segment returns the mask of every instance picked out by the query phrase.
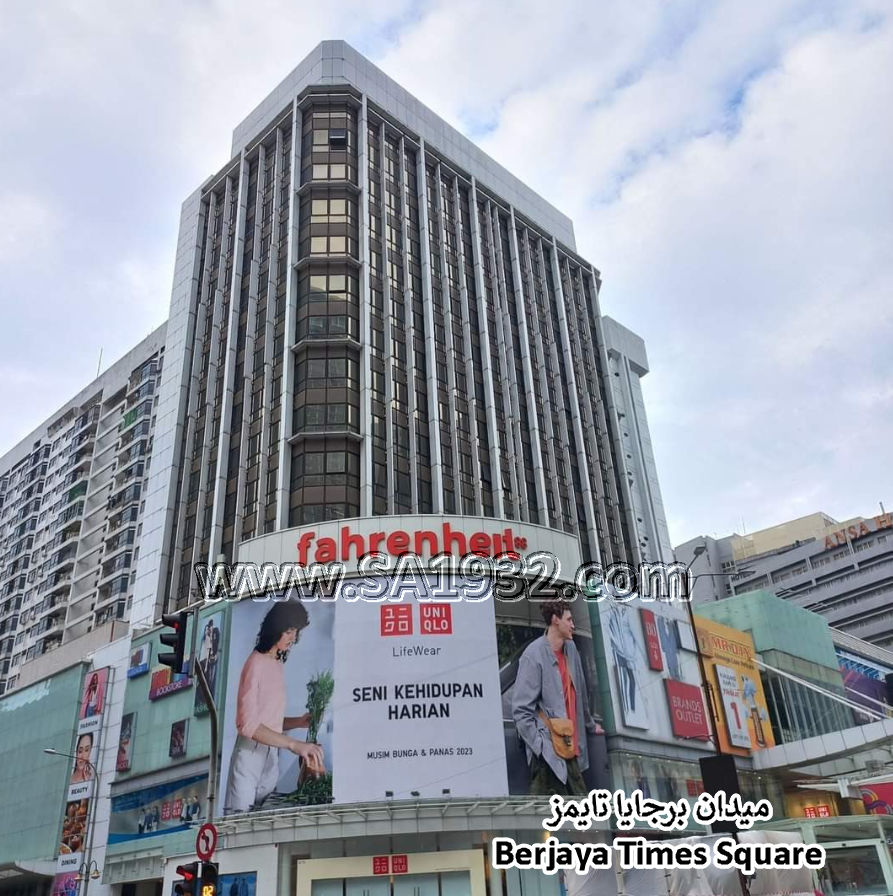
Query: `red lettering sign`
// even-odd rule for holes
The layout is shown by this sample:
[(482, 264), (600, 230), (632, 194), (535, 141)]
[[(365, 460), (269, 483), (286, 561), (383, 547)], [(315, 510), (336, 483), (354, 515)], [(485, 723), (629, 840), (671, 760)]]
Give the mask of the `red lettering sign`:
[(815, 807), (804, 807), (804, 816), (807, 818), (817, 818), (817, 813)]
[(435, 604), (420, 604), (420, 630), (422, 635), (447, 635), (452, 634), (451, 605), (447, 603), (439, 603)]
[(824, 818), (831, 817), (831, 813), (829, 805), (820, 805), (815, 807), (816, 811), (817, 817)]
[(668, 679), (664, 680), (672, 728), (674, 735), (681, 738), (708, 739), (709, 731), (701, 690), (697, 686)]
[(650, 669), (657, 671), (663, 671), (663, 662), (659, 636), (654, 614), (651, 610), (641, 609), (640, 612), (645, 635), (649, 666)]
[(404, 605), (383, 605), (380, 609), (380, 636), (396, 636), (409, 635), (413, 634), (412, 617), (412, 604)]
[(391, 861), (392, 869), (392, 873), (397, 874), (408, 874), (408, 855), (403, 855), (393, 855)]
[(315, 530), (301, 533), (296, 545), (299, 565), (306, 565), (312, 562), (327, 564), (339, 559), (344, 562), (361, 557), (368, 553), (383, 552), (396, 556), (410, 552), (420, 557), (427, 556), (432, 557), (440, 553), (462, 556), (472, 553), (490, 557), (505, 554), (517, 557), (520, 550), (528, 550), (527, 537), (516, 537), (510, 527), (498, 532), (475, 532), (468, 535), (452, 528), (449, 522), (444, 522), (439, 528), (408, 531), (399, 529), (388, 532), (372, 532), (367, 536), (352, 532), (350, 526), (343, 526), (337, 537), (319, 537)]
[(375, 856), (372, 861), (373, 873), (375, 875), (385, 875), (390, 873), (390, 865), (389, 856)]

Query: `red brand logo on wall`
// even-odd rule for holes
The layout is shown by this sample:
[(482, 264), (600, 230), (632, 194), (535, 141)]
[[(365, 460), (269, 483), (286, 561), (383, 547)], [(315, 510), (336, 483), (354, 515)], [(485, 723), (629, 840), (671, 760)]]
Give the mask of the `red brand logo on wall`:
[(519, 551), (528, 549), (527, 537), (516, 537), (510, 527), (494, 534), (481, 531), (468, 534), (454, 529), (446, 521), (440, 528), (410, 531), (372, 532), (367, 536), (352, 532), (349, 526), (341, 527), (338, 538), (326, 537), (318, 538), (317, 532), (304, 532), (297, 541), (298, 564), (305, 565), (312, 561), (325, 564), (340, 561), (346, 562), (353, 558), (357, 560), (368, 553), (382, 552), (395, 556), (412, 553), (418, 556), (433, 556), (442, 553), (459, 556), (474, 554), (487, 557), (507, 554), (516, 558)]
[(413, 634), (412, 604), (404, 605), (385, 605), (380, 608), (380, 636), (396, 636), (409, 635)]
[(663, 671), (663, 663), (659, 635), (653, 611), (642, 609), (640, 611), (644, 630), (650, 670)]
[(709, 731), (701, 691), (697, 686), (665, 678), (665, 686), (673, 733), (675, 736), (683, 738), (708, 739)]
[(385, 856), (375, 856), (372, 861), (373, 875), (400, 874), (408, 874), (408, 855), (404, 854), (403, 855)]
[(420, 630), (422, 635), (447, 635), (452, 633), (451, 604), (420, 604)]

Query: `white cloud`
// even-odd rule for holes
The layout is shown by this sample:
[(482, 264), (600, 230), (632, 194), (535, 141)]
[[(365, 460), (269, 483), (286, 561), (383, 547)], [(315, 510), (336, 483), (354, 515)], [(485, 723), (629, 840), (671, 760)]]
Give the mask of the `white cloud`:
[(54, 408), (52, 395), (72, 395), (92, 374), (100, 344), (109, 358), (122, 354), (166, 314), (180, 201), (227, 160), (232, 129), (320, 39), (345, 37), (575, 220), (578, 250), (604, 272), (603, 309), (645, 337), (653, 370), (644, 385), (673, 540), (764, 525), (820, 507), (841, 518), (872, 510), (889, 480), (883, 447), (893, 441), (889, 372), (893, 279), (893, 163), (890, 159), (893, 38), (888, 6), (879, 0), (763, 0), (754, 3), (561, 0), (546, 7), (531, 0), (498, 3), (434, 0), (325, 4), (279, 0), (173, 3), (55, 0), (51, 4), (8, 7), (0, 35), (0, 111), (5, 127), (0, 164), (14, 174), (13, 211), (24, 226), (0, 243), (5, 272), (0, 299), (11, 310), (0, 344), (10, 367), (24, 371), (50, 341), (64, 342), (64, 352), (43, 360), (42, 374), (57, 385), (49, 399), (15, 395), (0, 407), (0, 434), (9, 446)]

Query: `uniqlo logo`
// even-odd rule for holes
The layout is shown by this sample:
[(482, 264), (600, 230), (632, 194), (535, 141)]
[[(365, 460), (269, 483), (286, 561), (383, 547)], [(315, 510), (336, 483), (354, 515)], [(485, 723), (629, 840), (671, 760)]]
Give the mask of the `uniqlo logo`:
[(380, 636), (394, 636), (409, 635), (413, 634), (412, 613), (412, 604), (405, 605), (386, 605), (381, 607), (380, 624)]
[(162, 804), (161, 815), (161, 820), (169, 820), (171, 817), (171, 806), (170, 802), (165, 802)]
[(182, 811), (182, 799), (177, 799), (173, 801), (172, 808), (172, 814), (174, 818), (180, 818)]
[(408, 855), (394, 855), (391, 860), (392, 873), (397, 874), (404, 874), (408, 873)]
[(816, 808), (817, 817), (822, 818), (826, 818), (831, 817), (830, 808), (825, 805), (821, 805)]
[(447, 603), (440, 603), (436, 604), (420, 604), (420, 630), (422, 635), (445, 635), (452, 634), (451, 605)]
[(815, 807), (805, 807), (804, 812), (804, 816), (807, 818), (817, 818), (817, 813)]
[(375, 856), (373, 859), (373, 874), (378, 875), (389, 874), (390, 872), (389, 856)]

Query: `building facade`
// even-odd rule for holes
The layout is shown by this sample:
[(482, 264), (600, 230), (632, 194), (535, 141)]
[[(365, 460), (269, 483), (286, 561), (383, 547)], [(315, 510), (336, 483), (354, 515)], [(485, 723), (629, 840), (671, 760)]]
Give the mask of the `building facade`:
[[(159, 406), (159, 441), (147, 508), (150, 558), (136, 588), (150, 615), (156, 602), (188, 602), (195, 562), (235, 558), (239, 544), (259, 535), (326, 520), (407, 514), (480, 516), (547, 526), (579, 537), (585, 560), (637, 562), (666, 537), (645, 509), (660, 508), (648, 439), (620, 422), (609, 370), (621, 365), (616, 338), (613, 362), (598, 304), (598, 270), (576, 253), (571, 222), (343, 43), (325, 42), (235, 131), (232, 159), (184, 203), (167, 343), (168, 371)], [(640, 478), (629, 473), (644, 447), (648, 467)], [(652, 493), (647, 507), (633, 495), (631, 483)], [(630, 399), (640, 424), (642, 407), (637, 390)]]
[(111, 637), (111, 627), (128, 619), (132, 600), (135, 565), (139, 554), (140, 514), (151, 454), (156, 390), (162, 371), (165, 329), (163, 325), (79, 393), (39, 428), (0, 459), (0, 693), (43, 676), (53, 668), (51, 661), (40, 661), (50, 652), (89, 633), (96, 643), (100, 628)]
[(886, 648), (893, 646), (893, 515), (882, 510), (878, 515), (839, 522), (823, 514), (817, 514), (744, 537), (736, 535), (718, 539), (701, 536), (676, 547), (677, 560), (692, 565), (693, 601), (700, 603), (760, 589), (768, 589), (799, 606), (821, 614), (831, 626), (864, 641)]

